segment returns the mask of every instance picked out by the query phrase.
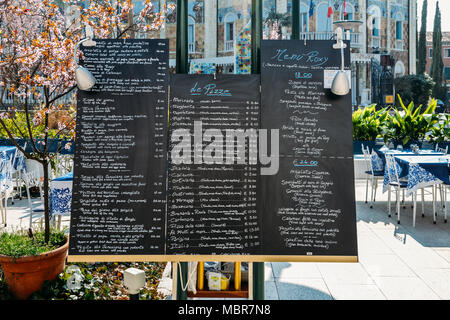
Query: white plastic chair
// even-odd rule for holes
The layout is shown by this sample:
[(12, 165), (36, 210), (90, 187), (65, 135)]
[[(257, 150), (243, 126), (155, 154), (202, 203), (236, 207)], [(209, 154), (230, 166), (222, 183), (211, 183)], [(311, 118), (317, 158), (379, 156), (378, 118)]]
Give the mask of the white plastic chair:
[(57, 153), (55, 159), (55, 177), (58, 177), (66, 174), (72, 171), (73, 169), (73, 155)]
[[(441, 184), (440, 183), (438, 187), (439, 189), (439, 193), (440, 195), (442, 208), (446, 215), (446, 209), (445, 211), (446, 205), (446, 194), (447, 190), (446, 189), (446, 185)], [(437, 142), (435, 149), (435, 151), (440, 152), (446, 155), (448, 152), (448, 145), (444, 148), (440, 148), (438, 143)]]
[(14, 159), (12, 156), (11, 159), (2, 161), (0, 163), (0, 208), (2, 220), (2, 223), (6, 228), (7, 224), (7, 207), (8, 203), (7, 201), (9, 197), (10, 197), (14, 190), (12, 176), (12, 164)]
[[(22, 200), (22, 174), (24, 170), (25, 162), (25, 157), (21, 151), (17, 149), (16, 150), (13, 157), (12, 168), (12, 176), (13, 180), (15, 183), (15, 190), (11, 195), (11, 202), (13, 206), (14, 204), (14, 197), (17, 196), (19, 197), (19, 200)], [(26, 149), (26, 142), (23, 148)]]
[(441, 148), (440, 149), (439, 144), (436, 144), (435, 151), (440, 152), (444, 154), (447, 154), (448, 152), (448, 146), (447, 144), (446, 148)]
[[(386, 154), (386, 163), (389, 181), (388, 200), (388, 216), (391, 217), (391, 191), (392, 193), (391, 186), (396, 195), (396, 207), (397, 223), (400, 224), (400, 191), (406, 189), (407, 185), (407, 181), (403, 180), (404, 179), (399, 179), (396, 161), (395, 160), (394, 155)], [(416, 205), (417, 194), (416, 190), (413, 194), (413, 224), (415, 227)]]
[(449, 189), (450, 191), (450, 185), (448, 184), (443, 184), (444, 194), (444, 206), (443, 211), (444, 209), (444, 223), (447, 223), (447, 206), (448, 208), (447, 201), (447, 194)]
[(32, 226), (33, 218), (35, 215), (39, 218), (43, 217), (44, 212), (42, 206), (33, 207), (30, 192), (30, 188), (35, 187), (39, 188), (41, 204), (45, 203), (44, 202), (43, 195), (43, 168), (42, 164), (35, 160), (26, 159), (26, 170), (22, 174), (22, 179), (25, 184), (27, 194), (29, 209), (30, 210), (29, 217), (29, 223), (30, 229)]
[(369, 178), (371, 181), (371, 203), (370, 208), (373, 208), (373, 205), (376, 199), (376, 192), (378, 184), (378, 183), (381, 179), (382, 182), (384, 175), (384, 171), (374, 170), (372, 163), (371, 156), (369, 149), (369, 147), (365, 148), (362, 144), (362, 149), (366, 165), (366, 193), (365, 203), (368, 203), (368, 194)]

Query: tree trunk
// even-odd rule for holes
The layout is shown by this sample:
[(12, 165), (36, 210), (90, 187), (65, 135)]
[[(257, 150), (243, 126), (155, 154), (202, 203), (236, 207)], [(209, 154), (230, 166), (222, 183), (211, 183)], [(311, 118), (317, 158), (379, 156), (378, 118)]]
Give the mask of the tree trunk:
[(44, 159), (46, 160), (42, 160), (44, 175), (44, 187), (43, 185), (44, 193), (44, 208), (45, 228), (45, 242), (47, 243), (49, 242), (50, 232), (50, 223), (49, 192), (49, 179), (48, 160)]

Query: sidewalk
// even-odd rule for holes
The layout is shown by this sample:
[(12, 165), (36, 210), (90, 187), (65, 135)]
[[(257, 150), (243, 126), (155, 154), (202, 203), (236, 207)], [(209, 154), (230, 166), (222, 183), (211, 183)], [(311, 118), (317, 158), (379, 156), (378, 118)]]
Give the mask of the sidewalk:
[[(365, 181), (359, 179), (356, 183), (356, 200), (359, 258), (359, 263), (265, 263), (265, 291), (266, 299), (294, 300), (310, 299), (450, 299), (450, 223), (444, 223), (442, 215), (438, 216), (437, 224), (433, 225), (431, 213), (431, 196), (426, 196), (425, 218), (421, 217), (420, 204), (417, 216), (416, 228), (412, 228), (412, 211), (409, 198), (406, 199), (406, 207), (401, 214), (401, 225), (397, 225), (395, 214), (389, 219), (387, 215), (387, 194), (381, 195), (381, 185), (378, 189), (377, 202), (372, 210), (365, 202)], [(27, 200), (23, 199), (8, 208), (9, 227), (28, 227), (28, 218), (24, 218), (21, 223), (19, 217), (27, 215)], [(62, 225), (68, 225), (68, 220), (64, 217)]]

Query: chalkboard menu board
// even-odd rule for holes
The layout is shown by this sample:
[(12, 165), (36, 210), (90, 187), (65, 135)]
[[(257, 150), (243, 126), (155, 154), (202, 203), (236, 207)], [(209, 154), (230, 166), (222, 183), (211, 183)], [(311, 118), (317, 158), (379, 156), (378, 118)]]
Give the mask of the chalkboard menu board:
[(135, 40), (96, 40), (96, 45), (91, 47), (83, 47), (84, 59), (83, 63), (94, 75), (97, 83), (91, 91), (79, 91), (76, 134), (76, 150), (75, 155), (69, 254), (73, 261), (79, 256), (162, 254), (164, 250), (165, 232), (165, 219), (167, 143), (168, 47), (168, 40)]
[(174, 255), (203, 254), (211, 255), (220, 254), (237, 255), (260, 254), (260, 223), (256, 209), (256, 196), (258, 169), (256, 155), (249, 153), (257, 149), (257, 130), (260, 124), (260, 79), (259, 75), (219, 75), (215, 78), (209, 75), (172, 75), (170, 86), (170, 125), (167, 222), (167, 254)]
[[(268, 255), (311, 256), (346, 256), (353, 257), (357, 255), (352, 132), (351, 117), (352, 112), (351, 95), (337, 96), (331, 93), (330, 89), (324, 89), (326, 80), (341, 66), (341, 51), (332, 48), (335, 41), (277, 41), (265, 40), (261, 46), (261, 125), (262, 129), (278, 129), (280, 161), (278, 174), (272, 175), (261, 175), (258, 208), (263, 220), (263, 252)], [(350, 45), (346, 41), (345, 58), (345, 66), (348, 70), (350, 64)]]
[[(211, 261), (216, 255), (222, 261), (356, 261), (357, 251), (351, 113), (351, 94), (336, 97), (327, 87), (341, 64), (340, 50), (333, 49), (334, 41), (261, 41), (261, 75), (176, 75), (168, 76), (168, 40), (97, 40), (97, 46), (84, 48), (84, 65), (96, 76), (97, 84), (91, 92), (79, 91), (78, 98), (77, 130), (69, 255), (69, 261)], [(345, 51), (345, 68), (350, 66), (349, 42)]]

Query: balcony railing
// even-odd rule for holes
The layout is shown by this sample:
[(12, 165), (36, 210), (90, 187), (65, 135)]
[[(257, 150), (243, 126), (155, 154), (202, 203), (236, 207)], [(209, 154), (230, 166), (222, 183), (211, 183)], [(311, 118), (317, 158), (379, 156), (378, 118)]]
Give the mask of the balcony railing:
[[(328, 32), (300, 32), (300, 39), (303, 40), (329, 40), (333, 38), (334, 36), (334, 32), (330, 32), (326, 31)], [(362, 39), (361, 34), (362, 33), (356, 32), (350, 32), (350, 38), (351, 46), (357, 48), (357, 47), (361, 47), (363, 44), (361, 40)], [(347, 33), (344, 34), (344, 39), (347, 39)]]
[(194, 53), (195, 51), (195, 43), (191, 42), (193, 43), (188, 43), (188, 53)]
[(380, 48), (381, 46), (381, 38), (377, 37), (373, 37), (372, 40), (372, 42), (371, 47), (376, 48)]
[[(26, 102), (25, 101), (24, 98), (15, 97), (7, 91), (3, 96), (2, 93), (5, 89), (0, 87), (0, 97), (2, 97), (2, 104), (8, 107), (14, 106), (19, 107)], [(71, 92), (54, 101), (54, 105), (65, 104), (70, 104), (75, 102), (74, 98), (74, 92)], [(43, 98), (36, 98), (31, 95), (26, 98), (26, 100), (30, 106), (42, 103)], [(42, 94), (42, 90), (39, 90)]]
[(395, 46), (397, 50), (403, 50), (403, 40), (399, 40), (397, 39), (395, 43)]
[(225, 49), (226, 53), (228, 51), (233, 51), (234, 49), (234, 41), (232, 40), (228, 40), (226, 41), (225, 42)]

